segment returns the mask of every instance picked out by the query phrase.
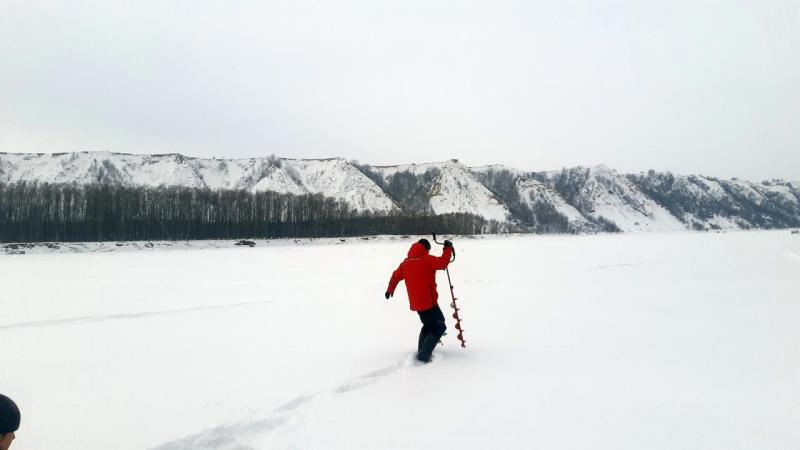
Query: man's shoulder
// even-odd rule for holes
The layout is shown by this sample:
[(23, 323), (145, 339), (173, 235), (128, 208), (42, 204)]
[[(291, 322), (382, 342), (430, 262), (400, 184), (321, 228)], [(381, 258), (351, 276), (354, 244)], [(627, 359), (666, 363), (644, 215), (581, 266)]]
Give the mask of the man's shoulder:
[(424, 255), (420, 257), (409, 257), (404, 260), (401, 264), (417, 262), (415, 261), (421, 261), (427, 258), (428, 257), (430, 257), (430, 255)]

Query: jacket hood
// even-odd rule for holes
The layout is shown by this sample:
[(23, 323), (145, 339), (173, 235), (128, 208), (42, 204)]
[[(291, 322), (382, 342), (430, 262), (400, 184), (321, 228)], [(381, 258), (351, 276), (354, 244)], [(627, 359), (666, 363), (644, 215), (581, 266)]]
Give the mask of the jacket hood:
[(428, 251), (423, 244), (417, 242), (413, 244), (408, 252), (408, 258), (419, 258), (423, 256), (428, 254)]

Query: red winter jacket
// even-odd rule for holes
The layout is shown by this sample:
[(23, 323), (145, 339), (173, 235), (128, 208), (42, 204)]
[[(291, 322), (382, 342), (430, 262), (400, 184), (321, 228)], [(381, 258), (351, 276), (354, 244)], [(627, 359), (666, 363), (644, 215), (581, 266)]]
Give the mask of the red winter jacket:
[(406, 258), (393, 273), (389, 282), (387, 292), (393, 295), (397, 285), (401, 280), (405, 280), (411, 310), (422, 311), (432, 308), (436, 303), (438, 296), (436, 288), (435, 275), (435, 270), (444, 270), (449, 264), (452, 254), (452, 248), (444, 248), (443, 254), (439, 257), (435, 257), (428, 254), (428, 250), (421, 243), (417, 242), (412, 245)]

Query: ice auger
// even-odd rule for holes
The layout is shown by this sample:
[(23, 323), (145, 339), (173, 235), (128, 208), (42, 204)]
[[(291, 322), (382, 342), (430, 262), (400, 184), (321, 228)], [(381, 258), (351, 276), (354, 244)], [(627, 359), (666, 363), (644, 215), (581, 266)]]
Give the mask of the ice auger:
[[(461, 322), (459, 314), (460, 308), (457, 307), (456, 301), (457, 299), (454, 295), (453, 287), (450, 276), (449, 272), (449, 268), (445, 268), (446, 272), (452, 300), (450, 304), (454, 311), (452, 316), (456, 321), (455, 327), (458, 331), (457, 337), (461, 344), (462, 348), (465, 348), (465, 341), (463, 335), (463, 331), (461, 326)], [(434, 242), (440, 245), (444, 245), (444, 242), (439, 242), (436, 237), (436, 233), (432, 233), (432, 235)], [(453, 249), (453, 256), (450, 262), (455, 261), (455, 249)]]

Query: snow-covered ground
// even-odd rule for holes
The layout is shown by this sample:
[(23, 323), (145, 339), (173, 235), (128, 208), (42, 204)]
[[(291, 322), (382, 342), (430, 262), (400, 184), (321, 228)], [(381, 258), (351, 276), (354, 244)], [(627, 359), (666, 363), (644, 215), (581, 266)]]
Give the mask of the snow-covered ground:
[[(458, 348), (452, 331), (430, 365), (416, 365), (412, 358), (419, 324), (401, 288), (390, 302), (382, 297), (389, 276), (413, 240), (325, 241), (222, 248), (110, 252), (1, 255), (2, 309), (0, 316), (0, 391), (18, 401), (24, 417), (13, 448), (29, 450), (72, 449), (452, 449), (526, 448), (557, 449), (797, 449), (800, 435), (800, 238), (786, 230), (770, 232), (634, 234), (581, 236), (528, 236), (455, 239), (459, 259), (452, 265), (453, 283), (461, 304), (468, 349)], [(439, 275), (440, 292), (446, 299), (445, 276)]]

